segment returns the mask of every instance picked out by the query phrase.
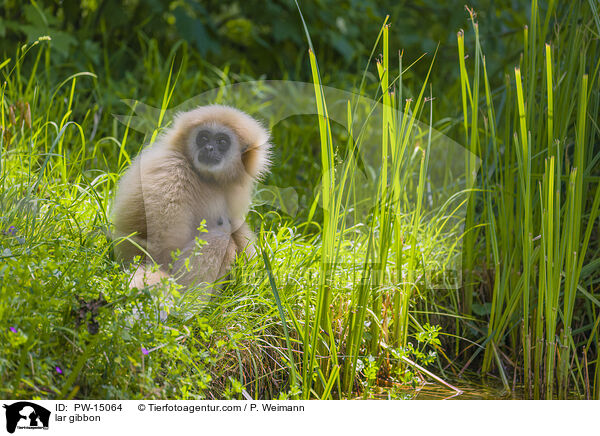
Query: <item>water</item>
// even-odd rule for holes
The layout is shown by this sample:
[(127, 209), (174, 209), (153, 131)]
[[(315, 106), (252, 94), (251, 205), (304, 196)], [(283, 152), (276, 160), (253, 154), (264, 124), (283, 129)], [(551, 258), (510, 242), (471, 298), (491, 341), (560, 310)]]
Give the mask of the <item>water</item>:
[(391, 387), (390, 386), (382, 387), (373, 392), (371, 398), (384, 399), (403, 399), (426, 400), (498, 400), (523, 399), (522, 390), (518, 388), (513, 392), (506, 391), (501, 384), (497, 384), (493, 381), (486, 380), (486, 384), (479, 382), (464, 379), (448, 381), (454, 386), (463, 392), (459, 393), (452, 389), (439, 383), (433, 382), (428, 382), (416, 387), (398, 385)]
[(524, 399), (520, 389), (516, 391), (508, 391), (501, 385), (476, 383), (464, 380), (451, 383), (464, 392), (460, 394), (442, 385), (438, 384), (428, 383), (418, 389), (413, 399), (420, 400), (438, 400), (442, 399), (461, 400), (499, 400)]
[[(389, 387), (383, 388), (375, 394), (375, 398), (382, 399), (402, 399), (400, 398), (419, 400), (515, 400), (526, 399), (524, 387), (519, 385), (515, 386), (515, 390), (507, 391), (501, 383), (491, 379), (482, 380), (475, 377), (471, 379), (445, 380), (463, 392), (459, 393), (439, 383), (432, 383), (428, 382), (416, 388), (399, 386), (391, 389)], [(574, 392), (570, 392), (567, 399), (582, 399), (578, 393)]]

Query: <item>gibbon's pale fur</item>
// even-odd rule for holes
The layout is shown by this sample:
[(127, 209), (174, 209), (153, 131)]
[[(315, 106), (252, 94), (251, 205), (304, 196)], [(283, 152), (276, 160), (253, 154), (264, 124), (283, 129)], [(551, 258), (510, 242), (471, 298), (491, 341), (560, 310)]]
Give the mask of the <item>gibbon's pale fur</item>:
[[(138, 155), (120, 181), (114, 205), (113, 218), (116, 238), (128, 237), (133, 243), (126, 239), (116, 244), (115, 249), (118, 258), (129, 262), (138, 254), (145, 259), (133, 278), (130, 286), (138, 288), (160, 282), (161, 278), (171, 275), (184, 287), (200, 283), (212, 283), (227, 273), (236, 255), (245, 252), (250, 258), (254, 253), (253, 242), (254, 236), (244, 219), (250, 205), (252, 189), (255, 181), (268, 171), (270, 151), (269, 133), (260, 123), (246, 113), (231, 107), (214, 105), (200, 107), (177, 115), (172, 126), (161, 135), (153, 144)], [(208, 153), (220, 153), (214, 140), (231, 143), (217, 163), (203, 161)], [(151, 263), (144, 251), (161, 267), (158, 271), (152, 271), (146, 266)], [(196, 237), (207, 242), (199, 251), (197, 248)], [(204, 220), (207, 232), (197, 231)], [(199, 146), (208, 137), (212, 138), (209, 145)], [(179, 250), (180, 254), (174, 262), (172, 254)]]

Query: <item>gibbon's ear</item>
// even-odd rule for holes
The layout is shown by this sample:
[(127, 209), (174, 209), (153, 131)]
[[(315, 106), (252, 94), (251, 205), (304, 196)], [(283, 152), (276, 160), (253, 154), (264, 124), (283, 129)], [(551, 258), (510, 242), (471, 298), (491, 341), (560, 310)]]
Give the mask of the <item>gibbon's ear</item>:
[(268, 172), (271, 162), (270, 157), (271, 145), (269, 141), (268, 133), (260, 125), (260, 127), (264, 132), (259, 141), (252, 143), (243, 142), (246, 143), (242, 149), (242, 162), (247, 173), (254, 179), (259, 179)]
[(270, 136), (268, 131), (258, 121), (246, 114), (240, 111), (237, 118), (237, 124), (234, 126), (229, 124), (239, 137), (242, 148), (241, 152), (243, 165), (248, 175), (255, 179), (261, 178), (269, 169), (271, 163), (270, 159), (271, 151)]

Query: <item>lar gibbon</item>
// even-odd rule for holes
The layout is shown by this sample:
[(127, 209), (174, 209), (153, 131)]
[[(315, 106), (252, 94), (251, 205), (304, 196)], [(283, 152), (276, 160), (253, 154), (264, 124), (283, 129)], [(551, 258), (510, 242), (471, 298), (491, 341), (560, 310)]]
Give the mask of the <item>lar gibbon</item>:
[[(138, 155), (120, 181), (113, 209), (113, 222), (118, 243), (114, 246), (117, 257), (129, 263), (136, 255), (141, 255), (144, 260), (133, 277), (131, 287), (157, 284), (164, 277), (173, 276), (183, 286), (214, 282), (228, 272), (237, 254), (245, 252), (250, 258), (254, 253), (253, 243), (254, 235), (244, 219), (250, 205), (253, 186), (256, 180), (266, 173), (270, 164), (270, 150), (269, 133), (259, 122), (244, 112), (228, 106), (209, 105), (178, 114), (173, 123), (153, 144)], [(149, 269), (152, 259), (161, 267), (158, 271)], [(196, 242), (198, 238), (207, 242), (201, 246)], [(204, 221), (205, 231), (198, 230)]]

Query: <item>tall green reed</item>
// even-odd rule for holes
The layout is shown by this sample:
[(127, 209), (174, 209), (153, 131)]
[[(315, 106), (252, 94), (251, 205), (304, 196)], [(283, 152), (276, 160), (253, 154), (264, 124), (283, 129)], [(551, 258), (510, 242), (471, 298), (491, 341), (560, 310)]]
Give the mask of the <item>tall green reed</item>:
[[(348, 150), (340, 167), (335, 167), (337, 145), (333, 141), (326, 100), (313, 47), (309, 52), (319, 119), (322, 182), (320, 196), (324, 210), (322, 234), (320, 282), (316, 299), (315, 317), (311, 318), (307, 308), (305, 323), (312, 319), (310, 342), (305, 340), (303, 366), (304, 398), (312, 391), (321, 392), (332, 384), (331, 377), (337, 377), (338, 395), (353, 396), (360, 361), (372, 355), (377, 365), (388, 365), (395, 372), (405, 365), (397, 356), (397, 350), (403, 350), (408, 344), (409, 331), (411, 327), (422, 333), (426, 329), (410, 314), (411, 300), (422, 285), (423, 254), (425, 209), (423, 204), (426, 187), (429, 182), (428, 167), (432, 137), (432, 107), (430, 102), (429, 121), (426, 128), (417, 126), (417, 118), (429, 100), (425, 95), (433, 60), (416, 98), (403, 100), (403, 75), (402, 54), (399, 55), (398, 75), (392, 81), (389, 51), (389, 27), (386, 19), (377, 40), (381, 39), (382, 55), (376, 63), (381, 96), (376, 103), (381, 112), (380, 143), (377, 152), (377, 175), (374, 193), (372, 214), (367, 223), (368, 229), (355, 260), (360, 264), (359, 275), (352, 288), (346, 315), (341, 319), (343, 336), (336, 339), (332, 330), (331, 295), (328, 279), (335, 271), (342, 272), (340, 241), (348, 237), (347, 215), (351, 210), (353, 187), (359, 170), (355, 155), (372, 152), (368, 139), (374, 132), (363, 130), (358, 122), (356, 105), (347, 100)], [(338, 351), (344, 349), (343, 364), (339, 362)], [(317, 355), (321, 358), (322, 365), (316, 367)], [(414, 192), (409, 200), (408, 191)]]
[[(589, 190), (597, 181), (590, 173), (598, 164), (592, 153), (599, 130), (594, 120), (600, 101), (597, 86), (600, 48), (593, 32), (593, 14), (586, 14), (586, 2), (559, 5), (550, 1), (541, 25), (537, 0), (532, 0), (530, 22), (523, 32), (524, 47), (520, 62), (495, 98), (490, 90), (484, 54), (479, 43), (478, 25), (471, 11), (476, 46), (473, 76), (470, 80), (465, 65), (463, 32), (458, 37), (465, 132), (471, 143), (482, 145), (478, 151), (483, 161), (483, 170), (479, 180), (484, 192), (481, 216), (489, 228), (482, 239), (483, 249), (493, 266), (492, 303), (482, 367), (485, 373), (495, 364), (503, 380), (507, 380), (498, 348), (505, 344), (516, 363), (522, 365), (522, 377), (526, 393), (536, 398), (553, 398), (558, 387), (558, 397), (566, 398), (571, 387), (581, 392), (590, 383), (583, 375), (590, 365), (576, 341), (574, 314), (583, 307), (586, 320), (578, 333), (592, 335), (591, 327), (597, 323), (597, 300), (584, 290), (593, 273), (588, 267), (582, 275), (585, 264), (594, 261), (586, 255), (598, 213), (597, 200), (600, 189)], [(481, 104), (476, 96), (480, 78), (484, 81), (486, 97), (483, 106), (487, 115), (483, 130), (475, 115)], [(479, 250), (476, 246), (467, 243), (465, 256), (469, 259)], [(554, 25), (554, 34), (548, 34), (554, 15), (561, 17)], [(589, 21), (584, 27), (579, 25), (580, 18)], [(477, 268), (468, 261), (464, 267)], [(475, 224), (469, 220), (467, 231)]]

